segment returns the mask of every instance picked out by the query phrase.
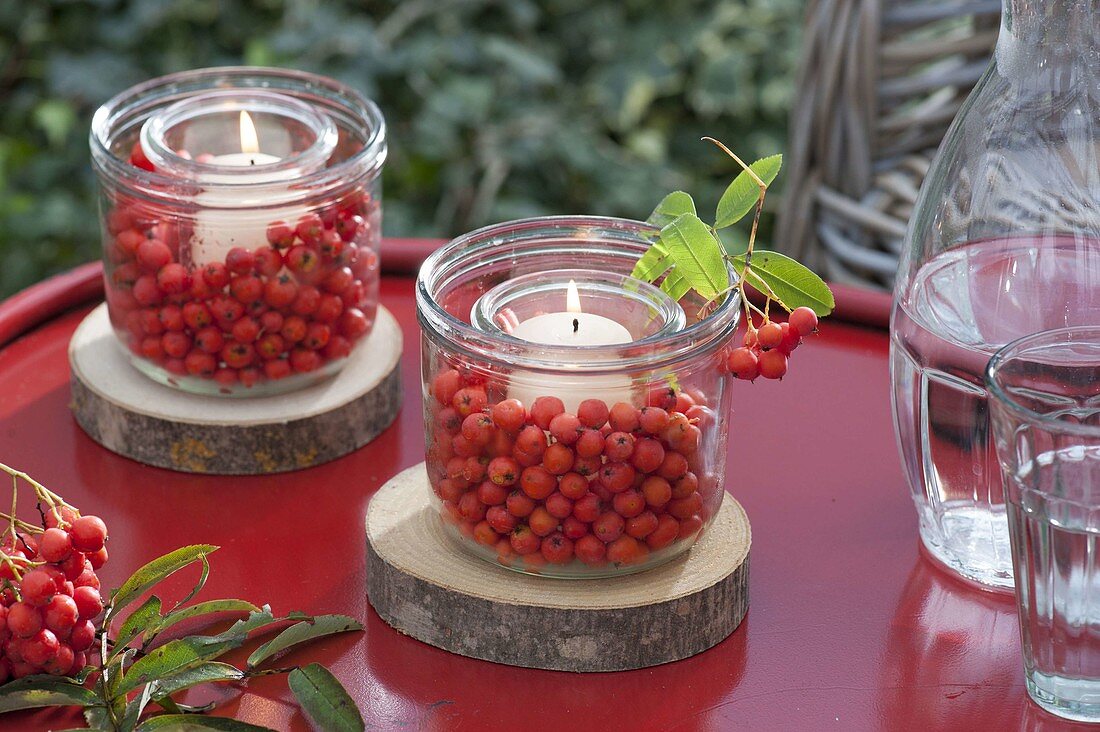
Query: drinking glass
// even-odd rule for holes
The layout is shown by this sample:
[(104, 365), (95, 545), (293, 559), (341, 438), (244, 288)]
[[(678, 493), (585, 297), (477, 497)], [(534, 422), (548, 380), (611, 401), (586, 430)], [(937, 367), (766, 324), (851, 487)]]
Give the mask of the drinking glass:
[(1027, 688), (1033, 700), (1048, 711), (1070, 719), (1100, 722), (1100, 501), (1100, 326), (1087, 326), (1045, 331), (1011, 342), (993, 356), (984, 375), (990, 396), (994, 440), (1003, 478)]

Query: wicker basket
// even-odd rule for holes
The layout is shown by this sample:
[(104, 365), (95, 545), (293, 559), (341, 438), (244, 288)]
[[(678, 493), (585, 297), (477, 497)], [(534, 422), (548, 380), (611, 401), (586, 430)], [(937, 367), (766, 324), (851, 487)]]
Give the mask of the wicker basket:
[(776, 248), (811, 264), (834, 282), (891, 289), (908, 219), (932, 157), (956, 112), (989, 63), (999, 27), (1000, 0), (810, 0), (807, 6), (804, 51), (795, 106), (792, 111), (786, 169), (787, 190), (778, 224)]

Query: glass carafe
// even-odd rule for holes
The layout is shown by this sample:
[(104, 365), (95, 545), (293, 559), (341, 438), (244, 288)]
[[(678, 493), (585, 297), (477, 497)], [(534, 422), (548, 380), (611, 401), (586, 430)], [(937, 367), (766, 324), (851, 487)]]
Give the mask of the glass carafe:
[(891, 358), (894, 414), (901, 459), (918, 513), (922, 543), (935, 560), (986, 589), (1012, 591), (1012, 568), (1002, 487), (989, 424), (987, 400), (981, 376), (989, 357), (1003, 344), (1027, 334), (1064, 326), (1100, 324), (1100, 105), (1100, 6), (1093, 0), (1005, 0), (995, 58), (946, 135), (919, 196), (898, 273), (891, 329)]

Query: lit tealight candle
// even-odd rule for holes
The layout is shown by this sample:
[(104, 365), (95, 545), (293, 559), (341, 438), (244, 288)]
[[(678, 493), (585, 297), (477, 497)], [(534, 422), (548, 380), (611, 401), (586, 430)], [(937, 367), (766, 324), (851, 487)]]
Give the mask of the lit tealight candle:
[[(191, 249), (192, 264), (200, 266), (209, 262), (224, 261), (229, 251), (237, 246), (252, 250), (267, 245), (267, 226), (278, 219), (293, 224), (309, 210), (301, 205), (272, 209), (261, 209), (263, 201), (276, 198), (290, 187), (277, 185), (284, 182), (288, 183), (299, 177), (300, 171), (292, 168), (267, 172), (257, 172), (246, 177), (223, 174), (205, 173), (198, 179), (203, 183), (231, 183), (268, 184), (263, 189), (263, 199), (256, 201), (256, 194), (231, 187), (207, 189), (195, 197), (201, 208), (197, 216)], [(230, 167), (244, 167), (264, 166), (279, 162), (283, 158), (260, 151), (258, 137), (253, 121), (247, 111), (240, 111), (240, 142), (241, 152), (218, 155), (207, 160), (207, 164)]]
[[(533, 343), (557, 346), (611, 346), (629, 343), (634, 340), (627, 328), (611, 318), (582, 311), (578, 289), (571, 279), (568, 286), (565, 311), (540, 314), (526, 319), (511, 329), (511, 336)], [(631, 381), (626, 375), (592, 375), (579, 371), (575, 373), (545, 374), (518, 371), (513, 374), (507, 396), (517, 399), (529, 408), (536, 398), (542, 396), (555, 396), (562, 400), (568, 412), (575, 414), (581, 401), (592, 398), (602, 399), (610, 408), (616, 402), (631, 402)], [(577, 353), (572, 356), (563, 356), (567, 367), (569, 363), (582, 364), (586, 359), (585, 353)]]

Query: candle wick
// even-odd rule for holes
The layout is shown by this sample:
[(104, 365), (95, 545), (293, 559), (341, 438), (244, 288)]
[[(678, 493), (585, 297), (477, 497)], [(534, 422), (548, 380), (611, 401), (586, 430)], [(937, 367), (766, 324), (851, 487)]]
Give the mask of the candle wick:
[(579, 320), (575, 318), (574, 318), (572, 323), (573, 327), (573, 332), (577, 334), (579, 327)]
[(253, 166), (255, 165), (255, 160), (251, 158), (250, 159), (250, 165)]

